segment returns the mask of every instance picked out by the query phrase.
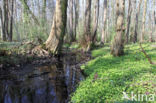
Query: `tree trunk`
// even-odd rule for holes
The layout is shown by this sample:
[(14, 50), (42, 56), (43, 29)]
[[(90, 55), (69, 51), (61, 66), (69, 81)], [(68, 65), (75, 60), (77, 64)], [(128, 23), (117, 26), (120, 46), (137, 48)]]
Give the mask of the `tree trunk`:
[(137, 10), (137, 8), (136, 10), (137, 6), (136, 8), (137, 0), (135, 0), (131, 2), (132, 4), (131, 8), (132, 8), (131, 21), (130, 32), (129, 30), (130, 37), (129, 35), (130, 39), (130, 42), (133, 42), (134, 36), (135, 30), (134, 32), (135, 27), (135, 23)]
[(106, 27), (107, 23), (106, 25), (107, 15), (107, 0), (104, 0), (104, 11), (103, 24), (102, 34), (101, 39), (101, 43), (104, 44), (105, 42), (106, 31)]
[(60, 53), (61, 48), (62, 46), (65, 33), (66, 22), (67, 16), (67, 8), (68, 0), (56, 0), (56, 5), (55, 14), (53, 20), (52, 28), (48, 39), (47, 38), (46, 45), (45, 43), (47, 49), (50, 51), (52, 52), (50, 53), (56, 54)]
[(8, 15), (9, 17), (8, 13), (9, 13), (8, 9), (9, 11), (8, 0), (3, 0), (3, 9), (0, 10), (1, 19), (2, 33), (2, 40), (5, 41), (7, 40), (9, 36), (8, 33), (8, 29), (9, 23), (8, 25), (9, 21), (8, 23), (9, 19)]
[(5, 0), (4, 3), (5, 3), (4, 6), (4, 24), (5, 34), (8, 41), (9, 35), (9, 29), (8, 31), (9, 27), (9, 9), (8, 0)]
[(4, 24), (3, 19), (4, 21), (3, 17), (2, 10), (0, 7), (0, 13), (1, 25), (1, 34), (2, 32), (1, 37), (3, 41), (6, 41), (6, 37), (4, 28)]
[[(31, 10), (30, 9), (27, 3), (27, 0), (19, 0), (21, 1), (24, 8), (24, 12), (26, 13), (25, 16), (25, 18), (29, 19), (28, 14), (30, 14), (30, 15), (34, 21), (36, 23), (34, 24), (40, 25), (39, 21), (38, 20)], [(27, 21), (27, 20), (26, 19), (26, 21)]]
[(43, 0), (42, 15), (42, 26), (43, 24), (43, 27), (46, 22), (46, 5), (47, 7), (46, 2), (48, 0)]
[(154, 42), (153, 34), (155, 31), (156, 23), (155, 12), (154, 5), (155, 7), (155, 2), (154, 0), (153, 4), (152, 8), (153, 6), (152, 16), (150, 13), (149, 17), (149, 21), (151, 25), (150, 24), (151, 31), (149, 35), (149, 42)]
[(12, 41), (13, 31), (13, 20), (14, 8), (14, 0), (11, 0), (11, 9), (10, 22), (10, 30), (9, 37), (9, 41)]
[(93, 25), (92, 38), (92, 43), (94, 44), (97, 33), (98, 24), (99, 16), (99, 0), (95, 0), (94, 13), (94, 18)]
[(129, 41), (129, 34), (131, 22), (131, 18), (132, 10), (132, 5), (131, 4), (132, 0), (129, 0), (129, 5), (128, 12), (127, 23), (126, 36), (126, 43), (130, 42)]
[(82, 39), (85, 39), (85, 48), (84, 46), (85, 51), (89, 51), (91, 48), (91, 40), (92, 42), (91, 38), (92, 40), (91, 31), (91, 1), (93, 0), (86, 0), (85, 16), (85, 17), (84, 21), (85, 19), (84, 24), (84, 36), (83, 34), (84, 38)]
[(75, 41), (75, 39), (73, 33), (73, 0), (70, 0), (69, 3), (69, 15), (70, 13), (69, 19), (70, 20), (69, 23), (70, 21), (69, 25), (70, 23), (69, 27), (69, 31), (71, 42)]
[(145, 29), (145, 25), (146, 17), (147, 5), (147, 0), (144, 0), (144, 9), (142, 22), (143, 23), (142, 26), (141, 41), (142, 42), (144, 42)]
[(133, 43), (136, 43), (137, 42), (138, 30), (139, 17), (141, 7), (142, 1), (143, 0), (140, 0), (139, 3), (139, 4), (136, 15), (135, 27), (135, 31), (133, 39)]
[[(155, 34), (156, 34), (156, 10), (153, 10), (154, 27), (153, 28), (154, 28), (154, 31), (153, 32), (155, 32)], [(153, 6), (153, 9), (156, 7), (156, 1), (155, 0), (153, 4), (154, 6)], [(155, 41), (156, 39), (153, 38), (153, 41)], [(156, 36), (156, 35), (155, 35)]]
[(41, 0), (43, 1), (42, 12), (42, 17), (41, 21), (43, 32), (43, 33), (47, 34), (47, 27), (46, 29), (47, 19), (46, 17), (47, 13), (46, 15), (47, 11), (46, 13), (47, 3), (46, 5), (47, 1), (48, 0)]
[(156, 11), (154, 11), (154, 20), (156, 26)]
[(74, 38), (76, 39), (77, 32), (77, 28), (79, 17), (79, 0), (74, 0), (74, 5), (75, 13), (75, 17), (74, 30)]
[(125, 0), (116, 0), (117, 10), (116, 8), (116, 13), (117, 19), (116, 17), (117, 22), (116, 23), (116, 33), (113, 44), (112, 43), (111, 50), (111, 54), (114, 56), (120, 56), (124, 54), (124, 34), (125, 30), (124, 25), (124, 15), (125, 11), (124, 13), (125, 9)]

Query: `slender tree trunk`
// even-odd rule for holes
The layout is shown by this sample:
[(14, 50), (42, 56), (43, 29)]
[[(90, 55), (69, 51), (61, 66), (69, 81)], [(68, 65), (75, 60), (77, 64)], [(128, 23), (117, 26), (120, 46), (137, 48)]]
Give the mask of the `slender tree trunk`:
[[(155, 10), (154, 7), (155, 9), (154, 5), (155, 7), (155, 0), (153, 3), (153, 8), (152, 15), (149, 15), (150, 22), (151, 26), (150, 24), (151, 31), (149, 36), (149, 40), (150, 42), (154, 42), (153, 33), (155, 32), (156, 24)], [(154, 24), (153, 22), (154, 20)]]
[(131, 5), (132, 9), (132, 15), (131, 13), (132, 17), (131, 15), (131, 20), (130, 33), (129, 31), (130, 35), (130, 42), (133, 42), (134, 33), (136, 32), (134, 32), (135, 26), (136, 14), (137, 10), (136, 12), (137, 8), (136, 10), (137, 6), (136, 8), (137, 0), (133, 0), (135, 1), (132, 1), (132, 7)]
[(74, 0), (74, 4), (75, 14), (75, 18), (74, 31), (74, 37), (76, 40), (77, 30), (78, 23), (79, 17), (79, 0)]
[(42, 23), (43, 27), (46, 21), (46, 9), (47, 5), (46, 4), (47, 0), (43, 0), (42, 15)]
[(149, 42), (152, 42), (153, 41), (152, 34), (153, 36), (153, 31), (154, 27), (153, 29), (154, 25), (152, 17), (152, 13), (149, 13), (148, 17), (149, 15), (149, 25), (150, 23), (149, 28), (149, 33), (148, 31), (149, 37)]
[(84, 27), (85, 25), (84, 30), (84, 38), (86, 42), (85, 51), (89, 51), (91, 48), (91, 40), (92, 42), (91, 38), (92, 40), (91, 31), (91, 1), (93, 0), (86, 0), (86, 5), (85, 12), (85, 16)]
[(23, 12), (22, 10), (23, 16), (23, 22), (27, 24), (30, 22), (29, 17), (29, 15), (26, 7), (25, 4), (27, 4), (27, 0), (21, 0), (21, 1), (23, 8)]
[(131, 18), (132, 10), (132, 5), (131, 4), (132, 0), (129, 0), (129, 5), (128, 12), (127, 23), (126, 36), (126, 43), (130, 42), (129, 41), (129, 34), (131, 22)]
[(9, 21), (8, 23), (9, 19), (8, 15), (9, 17), (8, 13), (9, 13), (8, 9), (9, 11), (8, 0), (3, 0), (2, 3), (3, 1), (3, 6), (2, 4), (3, 8), (1, 8), (0, 13), (1, 19), (2, 33), (2, 40), (5, 41), (7, 40), (9, 36), (8, 33), (8, 28), (9, 24), (8, 26)]
[(34, 24), (40, 25), (40, 24), (37, 18), (30, 9), (27, 3), (27, 0), (19, 0), (21, 1), (24, 8), (24, 12), (27, 14), (25, 16), (27, 17), (24, 17), (29, 19), (28, 15), (30, 15), (34, 21), (36, 23)]
[(124, 20), (125, 6), (125, 0), (116, 0), (117, 9), (116, 10), (116, 14), (117, 16), (116, 21), (117, 19), (116, 26), (116, 33), (113, 44), (112, 43), (111, 50), (111, 54), (114, 56), (120, 56), (124, 54), (124, 36), (125, 32), (124, 34), (125, 30), (124, 25)]
[(43, 1), (42, 12), (42, 17), (41, 21), (43, 32), (43, 33), (47, 34), (46, 23), (47, 25), (47, 18), (46, 17), (47, 13), (46, 15), (47, 11), (46, 13), (47, 4), (47, 0), (41, 0)]
[(140, 0), (139, 3), (139, 4), (136, 15), (135, 27), (135, 31), (133, 39), (133, 43), (136, 43), (137, 42), (138, 30), (139, 17), (141, 7), (142, 1), (143, 0)]
[(1, 34), (2, 32), (1, 37), (4, 42), (5, 40), (6, 42), (6, 37), (4, 27), (4, 22), (2, 9), (0, 7), (0, 13), (1, 25)]
[(103, 26), (101, 39), (101, 43), (104, 44), (105, 42), (106, 31), (106, 27), (107, 23), (106, 25), (107, 15), (107, 0), (104, 0), (104, 11), (103, 22)]
[[(153, 10), (153, 19), (154, 19), (154, 32), (155, 32), (155, 34), (156, 34), (156, 10)], [(154, 5), (153, 8), (156, 8), (156, 1), (153, 2), (153, 4)], [(156, 41), (156, 39), (154, 39)], [(156, 36), (156, 35), (155, 36)]]
[(10, 30), (9, 37), (9, 41), (12, 41), (13, 31), (13, 20), (14, 8), (14, 0), (11, 0), (11, 9), (10, 22)]
[(154, 20), (156, 26), (156, 11), (154, 11)]
[(4, 11), (4, 23), (3, 21), (4, 25), (4, 30), (5, 34), (4, 34), (6, 37), (7, 40), (9, 37), (9, 33), (8, 29), (9, 23), (9, 16), (8, 18), (9, 14), (8, 16), (9, 10), (8, 0), (5, 0), (3, 1), (4, 3), (3, 7)]
[(69, 20), (70, 24), (69, 27), (70, 25), (69, 30), (69, 31), (71, 42), (75, 41), (75, 39), (73, 33), (73, 0), (70, 0), (69, 3), (69, 10), (70, 14), (69, 12), (70, 16), (69, 18), (70, 22)]
[(47, 49), (50, 51), (52, 52), (50, 53), (57, 54), (60, 52), (62, 46), (65, 33), (66, 24), (67, 14), (66, 15), (67, 11), (67, 8), (68, 0), (56, 0), (56, 5), (55, 14), (53, 20), (52, 28), (48, 39), (47, 40), (45, 44)]
[(144, 42), (145, 29), (146, 16), (147, 6), (147, 0), (144, 0), (144, 9), (142, 23), (143, 23), (142, 26), (141, 41), (139, 42)]
[(96, 38), (98, 25), (99, 15), (99, 0), (95, 0), (94, 13), (94, 18), (93, 25), (92, 38), (92, 43), (94, 44)]

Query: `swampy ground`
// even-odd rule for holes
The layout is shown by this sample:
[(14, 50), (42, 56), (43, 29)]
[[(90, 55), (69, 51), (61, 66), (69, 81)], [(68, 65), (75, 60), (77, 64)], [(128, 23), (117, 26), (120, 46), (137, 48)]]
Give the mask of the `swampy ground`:
[[(97, 47), (89, 53), (84, 53), (78, 49), (78, 45), (72, 45), (69, 47), (68, 45), (64, 45), (65, 52), (59, 57), (50, 56), (40, 57), (34, 56), (29, 53), (30, 45), (23, 45), (18, 48), (20, 44), (16, 43), (11, 45), (7, 43), (5, 44), (1, 44), (0, 63), (0, 102), (3, 103), (61, 103), (73, 102), (74, 103), (96, 103), (125, 102), (132, 102), (131, 97), (131, 93), (138, 94), (146, 94), (149, 101), (151, 98), (151, 94), (156, 94), (156, 66), (149, 63), (147, 59), (141, 51), (139, 44), (130, 44), (125, 47), (125, 55), (121, 57), (113, 57), (110, 53), (110, 48), (107, 44), (101, 47), (102, 46)], [(155, 43), (144, 43), (143, 47), (152, 60), (156, 62), (156, 48)], [(129, 98), (123, 98), (123, 92), (128, 94)], [(147, 103), (146, 97), (142, 99)], [(139, 101), (137, 96), (135, 101)], [(140, 98), (141, 103), (143, 101)]]
[(66, 52), (62, 51), (62, 54), (58, 56), (46, 55), (48, 56), (40, 56), (32, 55), (30, 49), (31, 51), (31, 48), (32, 44), (26, 44), (26, 45), (15, 43), (16, 44), (9, 43), (1, 44), (1, 50), (0, 65), (1, 63), (0, 72), (0, 103), (65, 103), (69, 102), (71, 98), (69, 95), (75, 91), (76, 87), (79, 83), (81, 81), (84, 79), (83, 72), (80, 68), (80, 66), (91, 59), (90, 54), (88, 53), (84, 53), (80, 51), (77, 51), (71, 48), (63, 48), (67, 51)]

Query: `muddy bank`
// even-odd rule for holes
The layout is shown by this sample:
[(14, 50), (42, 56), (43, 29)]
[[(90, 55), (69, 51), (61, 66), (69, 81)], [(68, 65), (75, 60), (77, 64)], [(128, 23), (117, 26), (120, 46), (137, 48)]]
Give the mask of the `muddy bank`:
[(86, 53), (78, 52), (67, 52), (58, 57), (60, 58), (53, 57), (38, 59), (36, 59), (33, 61), (24, 65), (19, 66), (18, 68), (14, 67), (14, 69), (9, 70), (9, 74), (8, 72), (4, 72), (0, 77), (0, 103), (67, 103), (70, 99), (70, 95), (75, 89), (77, 84), (84, 78), (80, 69), (81, 64), (82, 64), (89, 60), (90, 58), (90, 54)]

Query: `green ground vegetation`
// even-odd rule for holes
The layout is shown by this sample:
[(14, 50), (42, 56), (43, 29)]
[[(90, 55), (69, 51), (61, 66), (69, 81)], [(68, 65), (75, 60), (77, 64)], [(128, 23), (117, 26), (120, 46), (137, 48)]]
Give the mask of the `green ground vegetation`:
[[(93, 59), (86, 64), (81, 67), (84, 71), (84, 72), (87, 76), (86, 77), (78, 86), (75, 92), (70, 96), (72, 96), (71, 101), (75, 103), (111, 103), (113, 102), (118, 103), (122, 102), (124, 103), (130, 101), (122, 98), (123, 96), (123, 92), (126, 92), (129, 97), (131, 93), (138, 94), (152, 94), (156, 93), (156, 66), (150, 64), (147, 59), (141, 51), (139, 44), (130, 44), (132, 45), (127, 45), (125, 48), (125, 55), (120, 57), (113, 57), (110, 53), (110, 47), (108, 46), (94, 50), (92, 52)], [(153, 61), (156, 61), (156, 48), (155, 46), (156, 44), (146, 43), (142, 45), (149, 56), (150, 56)], [(145, 103), (147, 103), (147, 100), (146, 102), (144, 98)], [(97, 78), (94, 77), (96, 76)]]

